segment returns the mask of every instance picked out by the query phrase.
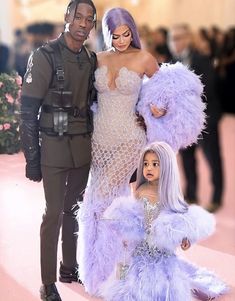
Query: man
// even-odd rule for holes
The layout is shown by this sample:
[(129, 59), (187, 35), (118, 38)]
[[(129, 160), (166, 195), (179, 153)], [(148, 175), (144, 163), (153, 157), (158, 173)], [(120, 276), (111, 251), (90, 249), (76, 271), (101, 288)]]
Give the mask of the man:
[[(42, 301), (62, 301), (56, 287), (57, 251), (59, 232), (62, 225), (62, 258), (59, 281), (66, 282), (79, 281), (78, 274), (78, 266), (76, 258), (77, 238), (78, 227), (76, 217), (76, 212), (78, 208), (77, 202), (82, 200), (82, 195), (87, 183), (91, 157), (91, 145), (92, 117), (90, 107), (95, 96), (95, 90), (93, 85), (96, 62), (95, 54), (87, 50), (83, 45), (96, 21), (96, 8), (91, 0), (72, 0), (68, 5), (65, 15), (65, 30), (56, 40), (52, 41), (36, 50), (30, 57), (22, 88), (21, 109), (21, 139), (26, 161), (26, 177), (36, 182), (43, 181), (46, 204), (40, 231), (41, 245), (41, 269), (42, 285), (40, 291)], [(39, 146), (39, 132), (41, 142)]]
[[(211, 172), (212, 185), (213, 185), (211, 200), (208, 210), (212, 212), (216, 211), (222, 204), (223, 180), (222, 165), (220, 151), (218, 127), (218, 123), (221, 116), (221, 111), (218, 99), (215, 90), (215, 74), (209, 57), (199, 54), (192, 46), (190, 28), (186, 25), (176, 25), (169, 31), (169, 44), (174, 60), (180, 61), (184, 64), (188, 65), (196, 74), (201, 75), (201, 79), (205, 87), (204, 88), (205, 99), (207, 106), (206, 112), (207, 116), (207, 123), (205, 132), (203, 134), (203, 139), (199, 141), (199, 145), (201, 146), (209, 165)], [(193, 145), (181, 151), (181, 153), (186, 182), (185, 196), (188, 202), (195, 203), (198, 201), (197, 190), (197, 170), (195, 154), (197, 145)]]

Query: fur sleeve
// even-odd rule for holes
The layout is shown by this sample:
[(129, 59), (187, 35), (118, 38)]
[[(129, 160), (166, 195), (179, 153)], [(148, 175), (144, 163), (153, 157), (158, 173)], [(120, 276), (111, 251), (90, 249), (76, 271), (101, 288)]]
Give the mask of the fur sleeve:
[(191, 243), (195, 243), (199, 240), (206, 238), (214, 232), (215, 228), (215, 220), (214, 216), (199, 206), (195, 205), (189, 206), (188, 213), (178, 213), (162, 212), (158, 217), (152, 224), (152, 229), (149, 240), (151, 244), (156, 246), (160, 249), (165, 249), (170, 251), (174, 251), (178, 246), (180, 246), (183, 238), (187, 237)]
[(144, 232), (143, 207), (141, 202), (138, 202), (134, 197), (128, 196), (130, 197), (120, 197), (115, 199), (112, 203), (105, 211), (103, 215), (103, 219), (107, 220), (107, 223), (120, 235), (121, 235), (123, 240), (132, 241), (136, 240), (140, 240), (144, 237)]
[[(137, 105), (137, 111), (144, 117), (147, 128), (147, 136), (148, 142), (161, 141), (166, 141), (177, 152), (180, 148), (184, 148), (196, 142), (205, 125), (205, 104), (201, 98), (203, 90), (203, 86), (198, 76), (181, 63), (178, 62), (174, 64), (163, 64), (159, 70), (147, 81), (142, 86), (140, 95), (140, 99)], [(165, 108), (167, 112), (165, 116), (158, 118), (153, 117), (150, 110), (150, 104), (154, 104), (161, 109)]]

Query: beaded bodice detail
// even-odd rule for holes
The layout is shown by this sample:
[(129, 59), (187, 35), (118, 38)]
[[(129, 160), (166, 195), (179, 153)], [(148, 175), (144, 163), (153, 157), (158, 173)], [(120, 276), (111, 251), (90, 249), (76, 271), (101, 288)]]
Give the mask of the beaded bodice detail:
[[(137, 124), (136, 107), (142, 82), (141, 77), (135, 72), (123, 67), (119, 70), (117, 78), (115, 80), (115, 89), (110, 89), (108, 81), (108, 70), (106, 66), (102, 66), (97, 69), (95, 73), (95, 83), (98, 93), (98, 107), (94, 117), (94, 130), (92, 140), (92, 158), (91, 179), (93, 179), (93, 187), (95, 187), (95, 194), (102, 196), (102, 202), (104, 209), (111, 203), (113, 199), (129, 190), (129, 181), (131, 176), (137, 167), (139, 157), (143, 147), (146, 145), (146, 137), (144, 129)], [(108, 197), (109, 201), (105, 204), (104, 197)]]
[[(94, 129), (95, 129), (93, 137), (101, 142), (108, 143), (116, 143), (119, 141), (127, 141), (132, 136), (143, 136), (143, 131), (136, 123), (136, 106), (141, 85), (142, 80), (136, 72), (128, 70), (125, 66), (121, 68), (115, 81), (116, 89), (111, 89), (109, 88), (107, 72), (107, 66), (102, 66), (96, 70), (95, 75), (96, 80), (95, 83), (98, 93), (98, 110), (94, 117)], [(130, 133), (134, 131), (133, 135)]]
[(125, 67), (121, 67), (118, 73), (118, 75), (115, 81), (116, 88), (114, 89), (110, 89), (108, 81), (108, 70), (107, 66), (104, 65), (100, 67), (95, 71), (95, 85), (97, 89), (100, 94), (105, 93), (111, 93), (116, 90), (117, 90), (125, 95), (129, 95), (133, 94), (138, 96), (141, 83), (142, 83), (142, 78), (134, 71), (130, 70)]

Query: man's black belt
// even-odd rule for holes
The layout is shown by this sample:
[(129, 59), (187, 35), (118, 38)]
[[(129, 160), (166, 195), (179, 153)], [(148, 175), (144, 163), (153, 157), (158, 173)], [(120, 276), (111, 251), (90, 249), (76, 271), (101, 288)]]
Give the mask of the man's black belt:
[(79, 117), (86, 118), (87, 116), (87, 110), (86, 108), (82, 109), (80, 109), (76, 106), (70, 107), (57, 107), (45, 104), (43, 104), (42, 107), (42, 111), (46, 113), (61, 112), (66, 112), (71, 116), (76, 117), (74, 118)]
[[(59, 135), (60, 134), (56, 132), (51, 128), (45, 127), (41, 127), (40, 125), (39, 131), (44, 133), (48, 136), (58, 137)], [(86, 132), (76, 133), (71, 134), (69, 133), (63, 133), (62, 137), (63, 136), (67, 136), (73, 138), (71, 137), (78, 136), (85, 136), (83, 137), (87, 136), (91, 137), (91, 131), (84, 131)]]

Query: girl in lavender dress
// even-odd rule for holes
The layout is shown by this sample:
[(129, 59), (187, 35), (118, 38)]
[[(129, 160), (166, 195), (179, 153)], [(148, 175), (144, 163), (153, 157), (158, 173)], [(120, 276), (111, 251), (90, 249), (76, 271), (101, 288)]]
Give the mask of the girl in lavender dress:
[(211, 300), (227, 291), (226, 285), (211, 272), (183, 260), (176, 253), (176, 249), (186, 238), (192, 243), (205, 238), (212, 233), (215, 227), (215, 221), (212, 215), (197, 205), (188, 206), (185, 202), (181, 193), (176, 155), (168, 144), (164, 142), (160, 142), (152, 144), (144, 150), (140, 160), (137, 178), (135, 197), (120, 197), (114, 200), (104, 213), (103, 218), (115, 234), (116, 239), (122, 244), (122, 252), (114, 270), (110, 277), (100, 288), (100, 294), (107, 301), (191, 301), (193, 296), (201, 300)]
[[(116, 197), (130, 194), (130, 188), (129, 181), (138, 164), (138, 159), (147, 142), (148, 137), (155, 139), (155, 135), (149, 135), (151, 129), (155, 127), (155, 121), (159, 120), (160, 130), (163, 134), (164, 127), (164, 137), (171, 135), (177, 143), (189, 135), (191, 140), (184, 141), (184, 146), (193, 142), (191, 129), (196, 131), (196, 137), (201, 131), (201, 124), (195, 116), (199, 116), (203, 121), (203, 111), (200, 105), (201, 82), (196, 78), (199, 89), (195, 95), (193, 84), (195, 80), (194, 76), (189, 83), (178, 85), (177, 79), (185, 83), (187, 76), (182, 78), (176, 73), (171, 85), (170, 77), (167, 73), (170, 68), (165, 68), (161, 73), (154, 57), (146, 51), (142, 50), (136, 26), (132, 17), (125, 9), (115, 8), (108, 11), (104, 16), (102, 26), (105, 40), (108, 50), (97, 54), (98, 67), (95, 73), (95, 83), (98, 93), (98, 105), (94, 113), (94, 130), (92, 138), (92, 160), (89, 185), (85, 193), (84, 200), (79, 213), (79, 266), (80, 276), (86, 291), (93, 295), (97, 295), (101, 284), (108, 278), (113, 269), (119, 255), (117, 251), (119, 247), (115, 239), (115, 235), (108, 227), (102, 217), (104, 212)], [(147, 101), (141, 102), (140, 94), (144, 100), (145, 92), (139, 93), (143, 86), (143, 76), (149, 77), (150, 87), (153, 77), (153, 86), (157, 88), (152, 90), (152, 97), (146, 97)], [(179, 99), (182, 102), (187, 94), (185, 90), (178, 92), (178, 87), (186, 86), (191, 97), (184, 108), (174, 101), (174, 107), (171, 113), (171, 105), (164, 103), (168, 99), (175, 100)], [(148, 125), (147, 134), (143, 128), (137, 124), (136, 115), (137, 101), (139, 105), (139, 109)], [(180, 123), (189, 120), (194, 122), (191, 127)], [(197, 111), (189, 110), (195, 102)], [(160, 101), (160, 109), (157, 103), (152, 103), (155, 99)], [(164, 91), (160, 88), (164, 86), (169, 87)], [(159, 82), (158, 71), (162, 76)], [(150, 91), (148, 83), (145, 90)], [(172, 87), (177, 84), (172, 94)], [(186, 119), (183, 112), (189, 115)], [(183, 135), (178, 134), (183, 129)], [(161, 85), (164, 78), (165, 84)], [(167, 128), (172, 124), (172, 129)], [(156, 84), (160, 82), (160, 87)], [(181, 115), (177, 114), (177, 109)], [(186, 133), (190, 128), (190, 133)], [(191, 98), (195, 96), (195, 100)]]

